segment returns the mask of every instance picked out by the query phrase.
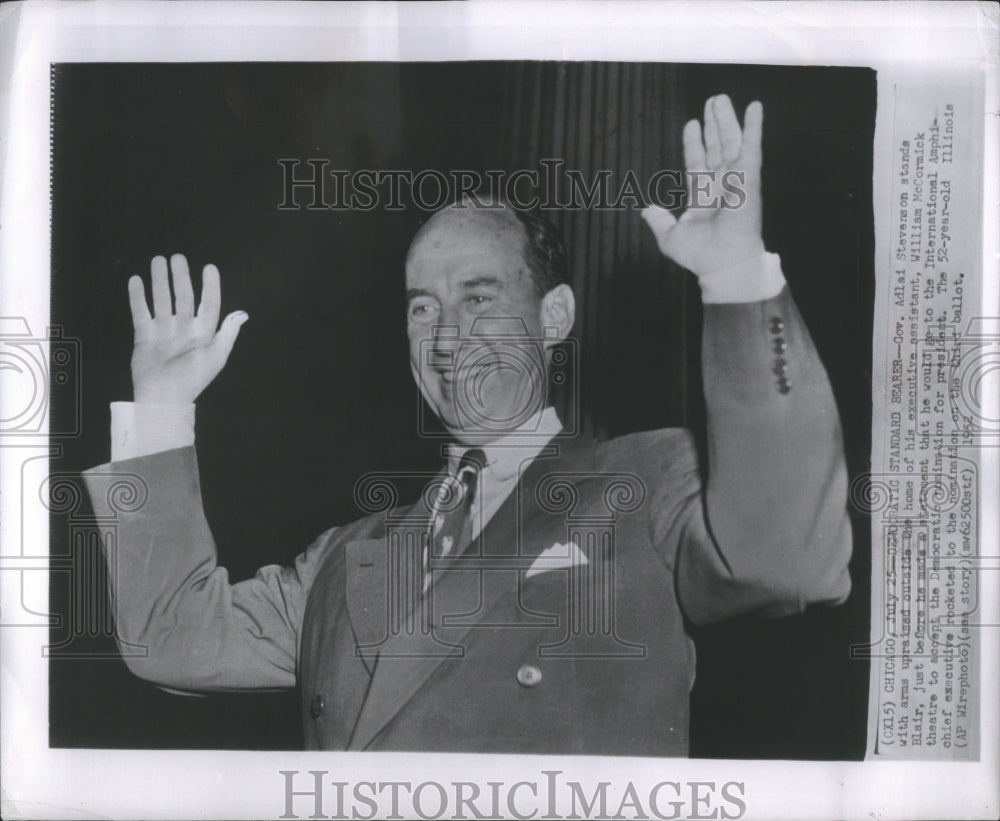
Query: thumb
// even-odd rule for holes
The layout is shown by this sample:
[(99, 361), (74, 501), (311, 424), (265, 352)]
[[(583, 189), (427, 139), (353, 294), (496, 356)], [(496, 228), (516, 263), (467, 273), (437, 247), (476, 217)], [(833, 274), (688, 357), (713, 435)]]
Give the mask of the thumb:
[(662, 253), (667, 253), (667, 243), (669, 234), (677, 223), (677, 219), (665, 208), (654, 204), (648, 206), (641, 211), (641, 215), (649, 226)]
[(244, 311), (236, 311), (226, 316), (210, 344), (210, 348), (220, 367), (225, 364), (232, 350), (241, 327), (249, 318), (248, 314)]

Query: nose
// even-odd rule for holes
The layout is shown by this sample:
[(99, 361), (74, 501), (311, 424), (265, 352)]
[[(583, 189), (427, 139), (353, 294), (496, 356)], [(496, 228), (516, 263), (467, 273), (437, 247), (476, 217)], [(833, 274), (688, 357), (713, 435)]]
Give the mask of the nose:
[(440, 324), (433, 327), (431, 333), (431, 338), (426, 350), (427, 360), (426, 364), (430, 367), (440, 371), (451, 370), (454, 366), (455, 360), (461, 337), (459, 325), (452, 325)]

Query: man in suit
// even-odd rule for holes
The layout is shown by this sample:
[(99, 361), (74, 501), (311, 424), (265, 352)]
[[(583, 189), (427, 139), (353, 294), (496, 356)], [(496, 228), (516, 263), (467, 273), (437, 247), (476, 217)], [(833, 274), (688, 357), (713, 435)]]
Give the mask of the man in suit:
[[(766, 253), (761, 237), (760, 183), (762, 107), (751, 103), (742, 130), (727, 96), (706, 102), (704, 124), (689, 122), (683, 135), (687, 169), (744, 173), (744, 207), (689, 209), (679, 221), (662, 208), (643, 212), (663, 253), (698, 276), (704, 303), (703, 363), (709, 436), (708, 465), (700, 471), (690, 433), (669, 428), (597, 443), (567, 436), (544, 395), (544, 370), (555, 346), (572, 331), (575, 305), (560, 241), (549, 224), (508, 208), (478, 208), (466, 200), (435, 214), (414, 238), (405, 263), (412, 372), (425, 399), (454, 438), (445, 472), (415, 504), (404, 506), (379, 482), (359, 486), (359, 501), (371, 515), (321, 535), (290, 567), (265, 566), (253, 579), (233, 584), (220, 566), (201, 502), (194, 445), (194, 399), (223, 367), (246, 315), (230, 314), (218, 328), (219, 274), (207, 265), (198, 313), (185, 259), (171, 258), (175, 305), (171, 306), (167, 260), (157, 257), (152, 264), (152, 314), (139, 277), (129, 283), (136, 338), (132, 362), (135, 402), (112, 405), (112, 464), (85, 473), (96, 511), (118, 516), (113, 579), (119, 640), (148, 647), (148, 657), (128, 660), (133, 672), (160, 685), (190, 691), (300, 687), (306, 746), (324, 749), (686, 755), (694, 652), (686, 627), (743, 614), (772, 616), (798, 612), (810, 603), (840, 603), (848, 596), (850, 541), (840, 426), (828, 379), (787, 289), (777, 256)], [(142, 481), (143, 499), (129, 510), (112, 512), (110, 488), (124, 473)], [(511, 368), (511, 342), (525, 366)]]

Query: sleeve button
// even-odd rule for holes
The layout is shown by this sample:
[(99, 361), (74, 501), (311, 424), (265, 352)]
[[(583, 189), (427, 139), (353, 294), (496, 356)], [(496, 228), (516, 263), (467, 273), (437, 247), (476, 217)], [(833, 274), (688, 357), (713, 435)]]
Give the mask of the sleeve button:
[(538, 685), (542, 678), (542, 672), (537, 666), (529, 664), (524, 664), (519, 667), (516, 676), (518, 683), (525, 687), (533, 687)]

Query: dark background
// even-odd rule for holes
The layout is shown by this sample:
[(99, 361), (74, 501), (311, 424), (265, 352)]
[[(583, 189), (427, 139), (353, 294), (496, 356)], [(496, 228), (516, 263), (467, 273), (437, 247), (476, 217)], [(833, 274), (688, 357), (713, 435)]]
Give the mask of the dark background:
[[(130, 274), (147, 274), (152, 255), (185, 252), (194, 271), (213, 261), (222, 271), (223, 313), (240, 307), (250, 314), (228, 366), (198, 402), (199, 459), (206, 512), (232, 580), (248, 577), (263, 563), (289, 563), (319, 532), (358, 517), (351, 491), (358, 477), (371, 470), (427, 470), (436, 468), (440, 442), (414, 435), (418, 403), (407, 360), (402, 279), (406, 247), (425, 212), (282, 210), (281, 158), (328, 157), (333, 168), (475, 169), (534, 166), (525, 135), (569, 123), (565, 165), (580, 168), (572, 147), (589, 133), (577, 113), (593, 91), (586, 78), (630, 77), (667, 106), (642, 109), (643, 128), (661, 128), (677, 146), (680, 129), (711, 94), (727, 91), (740, 111), (754, 98), (765, 106), (765, 242), (783, 257), (783, 269), (831, 377), (843, 422), (851, 478), (868, 470), (871, 414), (870, 355), (874, 290), (871, 173), (876, 75), (865, 69), (698, 66), (496, 63), (59, 65), (53, 68), (53, 181), (52, 323), (80, 342), (82, 381), (79, 403), (53, 393), (53, 431), (80, 425), (80, 436), (58, 439), (51, 472), (74, 473), (108, 460), (109, 401), (130, 399), (131, 330), (125, 285)], [(853, 593), (846, 604), (776, 621), (726, 623), (697, 631), (698, 667), (692, 702), (692, 757), (858, 759), (864, 755), (868, 667), (848, 652), (869, 637), (869, 522), (854, 511)], [(75, 510), (53, 512), (51, 554), (64, 570), (52, 574), (51, 611), (63, 617), (51, 632), (50, 744), (59, 747), (294, 749), (301, 745), (296, 693), (177, 697), (130, 676), (116, 652), (99, 551), (82, 534), (91, 524), (85, 499)], [(589, 226), (625, 224), (597, 273), (580, 240), (568, 243), (581, 312), (581, 429), (608, 437), (644, 428), (684, 425), (704, 433), (698, 370), (699, 302), (689, 275), (660, 259), (637, 214), (593, 215)], [(557, 104), (530, 104), (541, 77), (557, 92)], [(654, 158), (656, 167), (680, 168), (680, 154)], [(627, 143), (630, 116), (608, 132)], [(600, 81), (609, 102), (614, 95), (610, 79)]]

